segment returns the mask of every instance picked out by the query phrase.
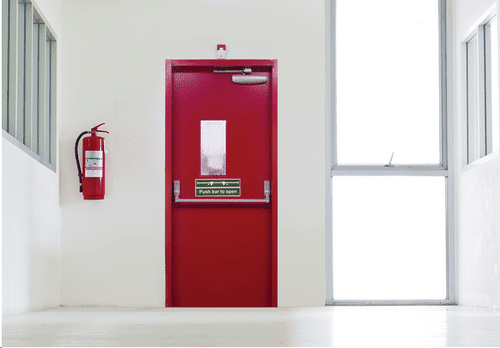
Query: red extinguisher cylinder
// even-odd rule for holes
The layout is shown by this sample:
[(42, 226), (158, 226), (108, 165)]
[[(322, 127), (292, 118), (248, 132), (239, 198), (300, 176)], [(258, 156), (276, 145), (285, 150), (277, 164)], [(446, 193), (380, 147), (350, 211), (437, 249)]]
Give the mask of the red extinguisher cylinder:
[(99, 200), (104, 199), (105, 189), (105, 161), (104, 142), (104, 138), (93, 134), (92, 135), (83, 139), (83, 158), (84, 170), (82, 187), (83, 185), (83, 196), (85, 200)]
[[(104, 138), (96, 135), (98, 132), (110, 134), (109, 132), (97, 129), (105, 123), (102, 123), (88, 131), (82, 132), (77, 138), (75, 142), (75, 157), (80, 185), (80, 192), (82, 192), (84, 200), (100, 200), (104, 199), (105, 191), (105, 157)], [(83, 162), (80, 166), (78, 146), (80, 139), (87, 134), (90, 134), (90, 136), (83, 138)]]

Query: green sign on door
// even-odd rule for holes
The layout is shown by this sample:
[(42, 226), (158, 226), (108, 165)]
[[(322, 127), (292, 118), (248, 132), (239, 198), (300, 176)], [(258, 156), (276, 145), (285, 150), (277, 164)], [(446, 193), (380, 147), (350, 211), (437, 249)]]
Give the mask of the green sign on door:
[(228, 196), (237, 197), (241, 196), (240, 179), (196, 179), (195, 194), (196, 197), (224, 197)]

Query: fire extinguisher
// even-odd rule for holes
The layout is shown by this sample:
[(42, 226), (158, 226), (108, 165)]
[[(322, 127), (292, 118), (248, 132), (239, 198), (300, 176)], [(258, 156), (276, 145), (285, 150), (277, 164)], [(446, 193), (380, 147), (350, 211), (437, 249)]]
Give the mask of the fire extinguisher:
[[(105, 123), (102, 123), (92, 128), (91, 131), (83, 131), (77, 138), (75, 144), (75, 155), (80, 185), (80, 192), (82, 192), (84, 200), (100, 200), (104, 198), (105, 190), (105, 165), (104, 142), (104, 137), (97, 136), (97, 132), (109, 133), (110, 132), (97, 129)], [(91, 134), (91, 135), (83, 139), (83, 155), (84, 171), (82, 174), (78, 153), (78, 145), (81, 138), (87, 134)]]

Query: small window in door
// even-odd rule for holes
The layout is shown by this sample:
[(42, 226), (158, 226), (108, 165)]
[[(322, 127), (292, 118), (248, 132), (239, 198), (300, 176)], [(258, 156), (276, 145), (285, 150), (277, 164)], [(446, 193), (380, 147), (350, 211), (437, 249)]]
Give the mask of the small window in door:
[(205, 120), (201, 121), (200, 128), (201, 143), (200, 148), (200, 160), (201, 164), (200, 168), (201, 175), (208, 175), (212, 176), (221, 175), (226, 175), (226, 120)]

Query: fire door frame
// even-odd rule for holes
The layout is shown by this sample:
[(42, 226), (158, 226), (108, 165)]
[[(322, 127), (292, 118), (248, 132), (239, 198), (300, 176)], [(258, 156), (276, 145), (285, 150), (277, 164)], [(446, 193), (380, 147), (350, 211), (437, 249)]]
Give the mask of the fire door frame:
[(165, 95), (165, 253), (166, 275), (166, 292), (165, 307), (172, 307), (173, 284), (172, 273), (172, 246), (173, 182), (172, 172), (173, 166), (173, 124), (173, 72), (185, 69), (213, 67), (213, 68), (258, 67), (269, 67), (271, 70), (270, 74), (271, 106), (271, 185), (272, 192), (271, 205), (271, 277), (271, 307), (278, 307), (278, 186), (278, 126), (277, 119), (278, 115), (277, 104), (278, 97), (277, 68), (277, 60), (256, 60), (238, 59), (234, 60), (208, 59), (206, 60), (166, 60)]

